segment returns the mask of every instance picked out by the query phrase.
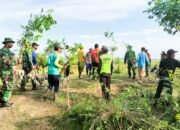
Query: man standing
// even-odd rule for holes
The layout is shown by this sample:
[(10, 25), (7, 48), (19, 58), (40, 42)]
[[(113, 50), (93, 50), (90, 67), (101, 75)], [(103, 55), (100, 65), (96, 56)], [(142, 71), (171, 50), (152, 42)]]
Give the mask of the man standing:
[(137, 61), (138, 67), (139, 81), (139, 83), (142, 83), (142, 79), (145, 75), (145, 68), (146, 64), (149, 65), (149, 60), (147, 54), (145, 52), (145, 48), (143, 47), (142, 46), (141, 51), (138, 55)]
[[(21, 83), (21, 90), (23, 91), (27, 90), (25, 88), (28, 81), (28, 77), (29, 79), (28, 74), (34, 69), (36, 69), (37, 65), (38, 65), (36, 57), (36, 52), (35, 52), (37, 49), (39, 45), (36, 43), (32, 43), (32, 50), (26, 50), (23, 52), (22, 61), (22, 68), (24, 71), (25, 72)], [(32, 77), (31, 75), (32, 88), (32, 90), (36, 90), (37, 88), (36, 81), (37, 81), (41, 84), (42, 84), (41, 81), (40, 82), (38, 78), (34, 73)]]
[(167, 51), (167, 58), (163, 59), (160, 63), (159, 68), (159, 75), (160, 79), (157, 87), (156, 93), (154, 98), (156, 99), (154, 105), (155, 108), (157, 104), (157, 99), (160, 98), (161, 93), (164, 88), (167, 88), (168, 90), (167, 92), (171, 95), (172, 95), (173, 87), (172, 88), (173, 84), (173, 75), (175, 72), (177, 67), (180, 68), (180, 62), (175, 59), (175, 53), (176, 53), (178, 52), (172, 49), (171, 49)]
[(91, 55), (92, 51), (92, 47), (91, 49), (90, 47), (89, 52), (87, 52), (86, 57), (86, 75), (89, 76), (91, 75), (92, 63), (92, 56)]
[(166, 52), (162, 51), (161, 56), (161, 61), (166, 58), (167, 58), (167, 56)]
[(13, 70), (14, 60), (15, 62), (14, 55), (13, 57), (11, 50), (10, 52), (10, 48), (14, 47), (13, 46), (13, 43), (16, 43), (10, 38), (5, 38), (3, 43), (4, 45), (4, 47), (0, 49), (0, 77), (2, 81), (3, 85), (1, 91), (1, 100), (0, 100), (2, 104), (2, 107), (9, 107), (13, 104), (8, 102), (10, 101), (9, 100), (12, 92), (13, 86)]
[(132, 75), (131, 72), (132, 70), (133, 73), (133, 77), (131, 78), (135, 79), (136, 77), (136, 66), (135, 68), (136, 64), (135, 66), (136, 62), (136, 57), (135, 53), (132, 49), (132, 46), (130, 45), (127, 46), (127, 51), (124, 58), (124, 63), (126, 64), (127, 62), (128, 66), (128, 74), (130, 79)]
[(146, 48), (145, 52), (147, 55), (149, 61), (149, 65), (147, 62), (146, 65), (145, 70), (146, 74), (145, 77), (149, 77), (149, 67), (151, 63), (151, 56), (147, 49)]
[(93, 78), (95, 78), (95, 69), (96, 71), (99, 65), (99, 56), (100, 58), (99, 54), (101, 50), (100, 51), (99, 46), (100, 45), (96, 44), (95, 43), (94, 50), (93, 49), (91, 54), (92, 56), (92, 70)]
[(81, 75), (84, 69), (85, 61), (85, 56), (83, 48), (83, 46), (80, 46), (80, 51), (79, 49), (77, 53), (78, 57), (78, 67), (79, 79), (81, 79)]
[(100, 62), (98, 68), (98, 72), (100, 76), (100, 82), (102, 90), (102, 94), (103, 96), (106, 100), (110, 100), (110, 91), (111, 77), (113, 70), (113, 60), (112, 55), (108, 54), (108, 48), (105, 46), (103, 46), (102, 49), (102, 55), (100, 57)]
[(64, 68), (63, 67), (63, 65), (59, 64), (63, 61), (61, 55), (60, 56), (61, 51), (61, 47), (57, 46), (54, 47), (54, 52), (49, 54), (48, 59), (48, 64), (47, 62), (48, 70), (48, 83), (49, 85), (48, 90), (45, 97), (44, 96), (45, 101), (48, 96), (48, 94), (54, 87), (54, 101), (56, 100), (59, 89), (60, 75), (61, 75), (60, 73), (60, 69)]
[(66, 68), (65, 67), (64, 77), (68, 78), (70, 73), (70, 64), (68, 59), (70, 56), (69, 50), (69, 46), (67, 45), (66, 44), (65, 49), (63, 53), (64, 57), (64, 61)]

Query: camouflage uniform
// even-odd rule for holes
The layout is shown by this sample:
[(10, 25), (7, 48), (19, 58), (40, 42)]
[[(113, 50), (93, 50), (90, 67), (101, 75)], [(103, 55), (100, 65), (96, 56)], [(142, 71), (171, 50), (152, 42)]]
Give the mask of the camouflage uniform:
[(135, 52), (132, 50), (128, 50), (125, 55), (124, 62), (125, 63), (129, 64), (128, 65), (128, 74), (130, 79), (131, 77), (132, 73), (131, 75), (131, 69), (133, 72), (133, 78), (137, 77), (136, 76), (136, 67), (135, 69), (136, 57)]
[(1, 101), (8, 102), (10, 98), (12, 90), (13, 90), (13, 69), (15, 58), (14, 60), (14, 55), (11, 54), (13, 54), (10, 50), (9, 48), (4, 47), (0, 49), (0, 76), (1, 79), (3, 84), (1, 91), (2, 97), (0, 97), (1, 99)]
[[(27, 52), (29, 51), (24, 51), (22, 57), (22, 69), (24, 70), (24, 74), (23, 78), (21, 82), (21, 90), (25, 90), (25, 87), (30, 77), (28, 77), (28, 74), (32, 72), (32, 68), (33, 66), (31, 60), (32, 62), (32, 54), (30, 53)], [(33, 75), (31, 78), (32, 86), (33, 84), (33, 89), (36, 89), (37, 84), (36, 86), (36, 81), (40, 82), (41, 85), (41, 83), (37, 77), (35, 76), (37, 75)]]

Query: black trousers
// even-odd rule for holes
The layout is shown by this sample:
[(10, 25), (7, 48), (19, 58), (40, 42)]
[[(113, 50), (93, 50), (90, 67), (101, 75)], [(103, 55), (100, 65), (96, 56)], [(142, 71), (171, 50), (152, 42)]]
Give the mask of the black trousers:
[(156, 99), (160, 98), (162, 91), (164, 88), (167, 88), (167, 94), (168, 92), (171, 96), (172, 94), (173, 89), (172, 86), (172, 81), (168, 79), (162, 78), (160, 78), (156, 91), (156, 93), (154, 98)]
[(146, 77), (149, 77), (149, 66), (147, 66), (145, 67)]
[(47, 88), (52, 89), (54, 88), (54, 92), (58, 92), (59, 90), (59, 89), (60, 75), (48, 75), (48, 81), (49, 87)]
[(70, 65), (68, 65), (64, 73), (64, 77), (69, 77), (70, 71)]
[(136, 70), (133, 64), (132, 63), (128, 63), (128, 74), (130, 78), (132, 75), (132, 71), (133, 73), (133, 78), (137, 77), (136, 76)]
[(111, 74), (100, 74), (100, 80), (102, 92), (103, 97), (107, 100), (110, 100), (110, 90), (111, 78)]

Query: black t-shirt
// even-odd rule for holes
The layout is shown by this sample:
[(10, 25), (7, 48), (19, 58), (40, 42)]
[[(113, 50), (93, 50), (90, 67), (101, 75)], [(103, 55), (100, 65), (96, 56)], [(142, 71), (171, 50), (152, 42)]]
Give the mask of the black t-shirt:
[(159, 65), (160, 71), (159, 75), (162, 76), (168, 76), (167, 71), (171, 70), (173, 72), (173, 74), (178, 66), (180, 69), (180, 62), (178, 60), (170, 58), (165, 58), (167, 59), (163, 59), (160, 63), (160, 67)]

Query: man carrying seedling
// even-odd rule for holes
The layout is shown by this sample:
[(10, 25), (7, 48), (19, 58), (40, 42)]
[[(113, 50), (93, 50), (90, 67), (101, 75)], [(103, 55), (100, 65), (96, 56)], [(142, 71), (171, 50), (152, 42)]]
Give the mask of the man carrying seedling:
[(103, 96), (106, 100), (110, 100), (110, 91), (111, 77), (113, 70), (113, 60), (112, 55), (108, 54), (108, 48), (105, 46), (103, 46), (102, 49), (102, 55), (100, 57), (100, 62), (98, 68), (98, 72), (100, 76), (100, 82), (102, 90), (102, 94)]
[(154, 107), (156, 107), (157, 103), (157, 99), (160, 98), (161, 93), (163, 89), (163, 88), (167, 88), (168, 89), (167, 92), (168, 93), (171, 95), (172, 95), (173, 87), (172, 89), (173, 81), (173, 75), (175, 72), (177, 67), (179, 67), (180, 69), (180, 62), (175, 59), (175, 53), (176, 53), (178, 52), (172, 49), (171, 49), (167, 51), (167, 58), (163, 59), (160, 63), (159, 68), (159, 75), (160, 79), (157, 87), (155, 97), (154, 96), (155, 100)]
[(15, 60), (13, 55), (11, 54), (14, 54), (10, 51), (10, 47), (11, 48), (13, 47), (13, 43), (16, 43), (10, 38), (5, 38), (3, 43), (4, 45), (4, 47), (0, 49), (0, 77), (2, 81), (3, 85), (0, 93), (0, 99), (2, 107), (9, 107), (13, 104), (11, 103), (9, 103), (9, 101), (13, 87), (13, 70), (14, 62)]
[(80, 51), (79, 49), (77, 53), (78, 57), (78, 67), (79, 79), (81, 79), (81, 76), (84, 69), (85, 61), (85, 56), (83, 48), (83, 46), (81, 46), (79, 47)]
[(133, 74), (133, 77), (131, 78), (135, 79), (136, 77), (136, 57), (135, 53), (132, 49), (132, 46), (130, 45), (127, 46), (127, 51), (124, 58), (124, 63), (126, 64), (127, 62), (128, 66), (128, 74), (130, 79), (132, 75), (131, 72), (132, 70)]
[[(25, 91), (26, 90), (25, 88), (28, 81), (28, 74), (32, 72), (31, 71), (37, 68), (38, 63), (37, 62), (35, 49), (36, 51), (39, 45), (36, 43), (32, 43), (32, 52), (30, 48), (30, 50), (26, 50), (23, 52), (22, 59), (22, 69), (24, 70), (25, 74), (23, 77), (22, 81), (21, 82), (21, 91)], [(37, 78), (35, 74), (34, 76), (31, 77), (32, 87), (33, 85), (32, 90), (36, 90), (37, 88), (36, 81), (37, 81), (41, 84), (42, 84), (40, 80), (39, 82), (38, 76)]]

